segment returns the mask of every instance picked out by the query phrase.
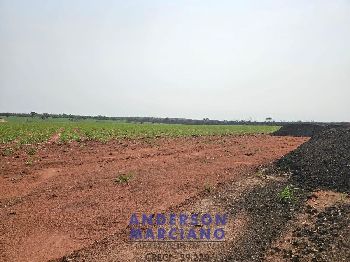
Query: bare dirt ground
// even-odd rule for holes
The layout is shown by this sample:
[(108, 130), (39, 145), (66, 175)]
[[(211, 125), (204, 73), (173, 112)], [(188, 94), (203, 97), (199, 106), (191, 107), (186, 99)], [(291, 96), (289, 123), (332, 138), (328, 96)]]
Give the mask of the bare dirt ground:
[[(231, 182), (237, 184), (237, 196), (244, 183), (249, 186), (249, 180), (244, 181), (247, 175), (254, 172), (260, 165), (267, 165), (305, 142), (308, 138), (296, 137), (283, 137), (263, 135), (240, 136), (144, 139), (112, 141), (105, 144), (94, 142), (75, 143), (63, 145), (54, 143), (40, 145), (33, 156), (29, 156), (24, 150), (20, 150), (9, 156), (0, 156), (0, 261), (44, 261), (61, 257), (75, 250), (86, 249), (86, 261), (132, 261), (141, 255), (136, 247), (132, 248), (127, 242), (126, 229), (131, 213), (157, 213), (173, 210), (178, 210), (187, 205), (193, 208), (203, 208), (206, 202), (209, 209), (214, 200), (202, 198), (208, 188), (215, 188), (218, 184)], [(231, 227), (243, 227), (247, 222), (243, 213), (239, 213)], [(127, 174), (131, 179), (125, 183), (117, 183), (116, 177)], [(234, 242), (235, 236), (231, 236), (230, 239)]]
[(287, 261), (291, 260), (304, 261), (349, 261), (350, 257), (349, 250), (350, 211), (344, 207), (350, 205), (350, 199), (342, 193), (331, 191), (326, 191), (320, 190), (312, 193), (302, 207), (302, 211), (290, 222), (288, 228), (272, 245), (267, 254), (266, 260), (271, 261)]

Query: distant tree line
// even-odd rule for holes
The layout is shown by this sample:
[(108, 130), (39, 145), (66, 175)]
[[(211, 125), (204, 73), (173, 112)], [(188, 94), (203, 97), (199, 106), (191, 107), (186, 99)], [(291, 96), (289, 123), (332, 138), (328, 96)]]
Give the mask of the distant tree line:
[[(203, 118), (202, 120), (194, 119), (179, 118), (175, 118), (141, 117), (109, 117), (100, 115), (96, 116), (64, 114), (58, 114), (40, 113), (32, 112), (30, 113), (0, 113), (0, 116), (9, 117), (9, 116), (24, 117), (28, 117), (45, 119), (54, 118), (63, 118), (67, 119), (71, 121), (77, 121), (90, 119), (95, 120), (103, 120), (122, 121), (130, 123), (153, 123), (176, 124), (199, 125), (284, 125), (294, 123), (301, 123), (301, 121), (294, 122), (286, 121), (274, 121), (271, 117), (267, 117), (265, 121), (238, 120), (212, 120), (208, 118)], [(305, 123), (310, 123), (317, 124), (317, 122), (302, 122)]]

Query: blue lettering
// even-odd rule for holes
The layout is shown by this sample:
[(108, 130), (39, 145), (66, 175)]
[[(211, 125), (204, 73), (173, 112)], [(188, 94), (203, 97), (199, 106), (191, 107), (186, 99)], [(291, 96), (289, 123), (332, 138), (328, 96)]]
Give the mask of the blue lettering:
[(191, 221), (192, 219), (191, 225), (198, 225), (198, 214), (192, 214), (191, 217)]
[(216, 222), (216, 225), (221, 225), (219, 224), (224, 225), (226, 225), (227, 221), (227, 214), (225, 214), (221, 216), (219, 215), (221, 214), (216, 214), (215, 218)]
[(175, 240), (177, 239), (175, 235), (174, 237), (174, 233), (176, 232), (176, 228), (172, 228), (169, 232), (169, 237), (170, 239)]
[(210, 228), (208, 229), (201, 228), (200, 231), (200, 239), (204, 239), (204, 237), (209, 240), (210, 240)]
[(145, 239), (147, 239), (152, 238), (150, 239), (154, 240), (154, 236), (153, 231), (152, 229), (148, 229), (146, 230)]
[(130, 223), (128, 224), (133, 225), (138, 225), (139, 223), (138, 218), (137, 220), (137, 215), (134, 213), (133, 213), (130, 219)]
[(165, 237), (165, 234), (166, 232), (164, 228), (158, 228), (158, 239), (163, 239), (164, 241)]
[(184, 214), (180, 214), (179, 218), (180, 222), (180, 225), (185, 225), (186, 223), (186, 219), (187, 221), (188, 216)]
[(188, 233), (187, 239), (188, 238), (189, 239), (194, 238), (192, 239), (197, 239), (197, 237), (194, 229), (190, 229)]
[(218, 240), (220, 240), (224, 238), (225, 237), (225, 233), (223, 228), (219, 228), (215, 230), (214, 233), (214, 237)]
[(166, 218), (164, 214), (157, 214), (156, 220), (156, 224), (159, 225), (164, 225), (166, 222)]
[(130, 233), (130, 239), (141, 239), (142, 237), (142, 233), (141, 229), (137, 229), (131, 228)]
[(212, 222), (212, 218), (210, 214), (204, 214), (202, 217), (201, 222), (202, 220), (202, 224), (206, 225), (210, 225)]
[(149, 215), (149, 218), (146, 214), (142, 214), (142, 224), (144, 225), (148, 223), (149, 225), (153, 225), (153, 214)]

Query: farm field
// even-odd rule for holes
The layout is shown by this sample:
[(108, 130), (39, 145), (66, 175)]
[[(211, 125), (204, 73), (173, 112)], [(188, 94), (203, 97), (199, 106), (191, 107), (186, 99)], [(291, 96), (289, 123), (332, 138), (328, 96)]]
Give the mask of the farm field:
[(172, 124), (130, 123), (111, 121), (82, 120), (76, 121), (70, 121), (67, 119), (48, 119), (44, 120), (37, 118), (8, 117), (3, 120), (8, 121), (0, 124), (0, 143), (9, 143), (14, 142), (18, 144), (29, 144), (45, 142), (53, 138), (58, 142), (80, 141), (85, 140), (106, 141), (121, 138), (142, 138), (169, 137), (194, 136), (217, 135), (242, 134), (267, 133), (274, 132), (280, 128), (277, 126), (230, 125), (188, 125)]
[[(243, 176), (261, 165), (267, 164), (293, 149), (305, 140), (305, 138), (282, 138), (259, 134), (274, 131), (277, 127), (251, 126), (196, 126), (108, 123), (83, 122), (79, 123), (40, 121), (32, 122), (9, 120), (1, 126), (2, 147), (3, 153), (0, 159), (1, 174), (0, 178), (1, 238), (1, 258), (5, 261), (45, 261), (63, 256), (73, 251), (90, 245), (112, 234), (124, 234), (130, 213), (143, 211), (154, 212), (166, 211), (215, 188), (218, 184)], [(86, 139), (60, 139), (68, 134), (77, 134), (77, 128), (85, 134), (101, 132), (95, 140), (93, 135)], [(126, 177), (127, 183), (122, 183), (119, 177)], [(60, 129), (60, 137), (52, 140)], [(127, 134), (127, 138), (119, 137), (119, 134)], [(133, 260), (131, 252), (128, 259)]]
[[(211, 259), (201, 261), (292, 261), (293, 257), (301, 257), (300, 261), (308, 261), (316, 257), (329, 261), (329, 255), (335, 259), (346, 256), (347, 249), (340, 245), (333, 250), (328, 246), (335, 238), (329, 232), (339, 231), (340, 241), (347, 243), (347, 228), (350, 211), (346, 182), (348, 178), (341, 164), (344, 154), (342, 147), (348, 147), (341, 141), (348, 141), (348, 129), (328, 129), (312, 138), (306, 137), (279, 136), (267, 134), (280, 128), (269, 126), (195, 126), (156, 124), (129, 124), (125, 123), (84, 121), (79, 122), (24, 119), (9, 119), (0, 124), (2, 137), (0, 163), (0, 261), (157, 261), (155, 254), (171, 254), (176, 257), (186, 256), (185, 260), (175, 259), (169, 261), (193, 261), (193, 254), (204, 254)], [(200, 243), (196, 245), (183, 243), (180, 249), (161, 244), (141, 246), (129, 241), (129, 220), (132, 214), (177, 213), (199, 214), (225, 212), (231, 216), (226, 228), (225, 241), (211, 244)], [(305, 222), (309, 228), (318, 227), (328, 238), (312, 233), (301, 238), (295, 233), (303, 229)], [(331, 181), (326, 176), (323, 180), (318, 172), (322, 167), (326, 170), (331, 167)], [(326, 147), (334, 155), (334, 159), (327, 157), (320, 158)], [(302, 245), (309, 245), (308, 253), (304, 255)], [(334, 212), (342, 212), (343, 217), (334, 217)], [(299, 174), (301, 170), (307, 170), (297, 176), (290, 176), (291, 172)], [(328, 217), (327, 223), (317, 218)], [(321, 248), (318, 256), (312, 252)], [(305, 174), (314, 171), (309, 179)], [(328, 163), (323, 166), (316, 163)], [(88, 137), (91, 132), (96, 135)]]

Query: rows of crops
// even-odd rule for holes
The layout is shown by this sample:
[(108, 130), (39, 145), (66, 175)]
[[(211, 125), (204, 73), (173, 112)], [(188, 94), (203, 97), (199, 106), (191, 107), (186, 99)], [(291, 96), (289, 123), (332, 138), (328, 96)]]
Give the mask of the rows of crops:
[(237, 125), (232, 126), (224, 125), (186, 125), (170, 124), (132, 123), (128, 123), (108, 121), (98, 121), (88, 120), (71, 122), (67, 120), (55, 121), (48, 119), (44, 120), (30, 119), (13, 119), (9, 118), (6, 123), (0, 123), (0, 143), (6, 143), (15, 142), (21, 144), (32, 144), (47, 141), (55, 135), (58, 135), (59, 141), (63, 142), (74, 141), (91, 140), (106, 141), (117, 138), (160, 137), (195, 136), (215, 135), (263, 133), (268, 133), (276, 131), (279, 127), (273, 126)]

